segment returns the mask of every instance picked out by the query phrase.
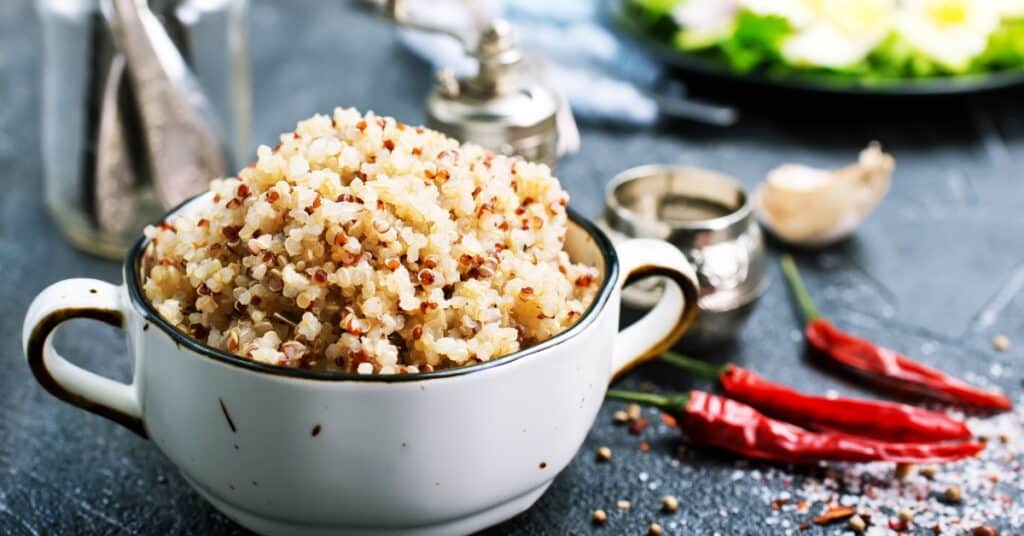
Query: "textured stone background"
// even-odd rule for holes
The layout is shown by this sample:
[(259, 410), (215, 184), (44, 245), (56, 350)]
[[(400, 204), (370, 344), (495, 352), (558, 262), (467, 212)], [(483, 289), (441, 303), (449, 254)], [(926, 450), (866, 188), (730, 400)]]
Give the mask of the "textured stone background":
[[(722, 130), (679, 124), (638, 132), (591, 126), (583, 128), (583, 151), (561, 163), (560, 175), (577, 209), (592, 217), (600, 213), (602, 185), (615, 173), (630, 166), (655, 162), (683, 163), (720, 169), (751, 185), (782, 160), (822, 165), (844, 165), (870, 139), (880, 139), (898, 161), (892, 193), (856, 238), (820, 254), (800, 256), (805, 274), (825, 313), (857, 331), (943, 368), (996, 384), (1017, 398), (1020, 394), (1024, 273), (1024, 182), (1024, 111), (1020, 110), (1021, 92), (908, 106), (861, 105), (771, 99), (755, 91), (732, 91), (747, 112), (738, 128)], [(22, 317), (32, 297), (49, 283), (76, 275), (121, 280), (118, 265), (81, 254), (64, 243), (42, 206), (39, 146), (39, 34), (29, 0), (0, 1), (0, 260), (3, 312), (0, 322), (0, 534), (135, 533), (244, 533), (197, 496), (153, 446), (110, 422), (57, 402), (33, 382), (19, 349)], [(251, 24), (254, 83), (254, 142), (274, 144), (277, 132), (292, 130), (295, 120), (342, 105), (377, 110), (413, 124), (423, 122), (422, 99), (430, 80), (427, 68), (398, 48), (387, 25), (341, 1), (264, 2), (254, 1)], [(733, 482), (734, 459), (705, 451), (673, 468), (669, 463), (680, 442), (674, 431), (645, 433), (652, 451), (641, 453), (637, 438), (609, 425), (614, 404), (607, 404), (581, 452), (534, 508), (492, 531), (496, 534), (558, 534), (591, 532), (588, 516), (594, 506), (614, 510), (614, 500), (625, 498), (635, 503), (631, 513), (614, 512), (603, 533), (644, 533), (664, 492), (682, 497), (679, 532), (735, 534), (770, 532), (762, 521), (768, 510), (744, 481)], [(828, 389), (871, 396), (872, 392), (809, 364), (795, 329), (796, 319), (773, 262), (770, 287), (737, 343), (708, 358), (748, 364), (773, 379), (823, 392)], [(125, 379), (131, 370), (117, 331), (77, 321), (58, 340), (65, 353), (92, 370)], [(686, 389), (692, 383), (655, 364), (639, 369), (626, 383), (646, 381), (665, 391)], [(995, 333), (1007, 333), (1021, 342), (1010, 354), (994, 354), (989, 345)], [(600, 444), (614, 449), (615, 463), (597, 465), (591, 453)], [(643, 471), (660, 484), (655, 491), (637, 477)], [(1000, 363), (1009, 373), (991, 378), (991, 364)]]

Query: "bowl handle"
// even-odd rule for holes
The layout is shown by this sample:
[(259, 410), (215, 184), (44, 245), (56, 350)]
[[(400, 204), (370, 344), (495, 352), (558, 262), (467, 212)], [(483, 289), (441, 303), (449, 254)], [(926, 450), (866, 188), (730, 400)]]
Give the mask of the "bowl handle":
[(620, 288), (647, 277), (654, 276), (666, 277), (672, 284), (666, 286), (665, 291), (655, 306), (644, 317), (620, 332), (616, 340), (612, 366), (612, 382), (637, 365), (661, 354), (681, 338), (696, 316), (699, 288), (694, 268), (679, 249), (664, 241), (653, 239), (632, 239), (618, 244), (616, 248), (622, 267), (619, 283)]
[(41, 292), (29, 307), (23, 327), (23, 348), (30, 368), (36, 380), (51, 394), (66, 402), (110, 419), (125, 426), (143, 437), (148, 437), (143, 424), (140, 403), (135, 385), (124, 384), (101, 376), (70, 363), (54, 349), (51, 339), (52, 332), (62, 323), (73, 318), (87, 318), (99, 320), (123, 329), (125, 313), (122, 304), (122, 288), (99, 280), (79, 278), (61, 281), (50, 286)]

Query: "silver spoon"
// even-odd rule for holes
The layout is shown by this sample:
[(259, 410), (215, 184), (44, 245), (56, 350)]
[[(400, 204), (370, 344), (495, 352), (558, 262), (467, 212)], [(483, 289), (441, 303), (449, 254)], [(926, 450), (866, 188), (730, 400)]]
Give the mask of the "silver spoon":
[(159, 21), (143, 0), (109, 0), (113, 7), (114, 35), (126, 59), (137, 102), (153, 175), (155, 190), (165, 208), (170, 208), (204, 190), (211, 179), (224, 176), (226, 171), (227, 153), (213, 109), (182, 56)]
[(98, 148), (95, 172), (96, 182), (95, 201), (97, 220), (100, 227), (107, 231), (118, 233), (125, 231), (135, 219), (136, 201), (133, 192), (137, 178), (131, 164), (131, 156), (128, 151), (126, 135), (124, 129), (120, 103), (122, 98), (123, 82), (125, 75), (125, 56), (116, 52), (112, 59), (103, 90), (98, 131)]

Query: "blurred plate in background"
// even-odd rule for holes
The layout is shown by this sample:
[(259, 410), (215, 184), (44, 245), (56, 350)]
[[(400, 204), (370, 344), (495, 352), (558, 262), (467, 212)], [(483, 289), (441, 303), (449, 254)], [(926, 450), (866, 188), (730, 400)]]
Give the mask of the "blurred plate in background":
[(893, 97), (934, 96), (949, 96), (985, 92), (1020, 86), (1024, 86), (1024, 70), (1012, 70), (983, 74), (898, 80), (864, 80), (849, 76), (830, 75), (817, 73), (771, 73), (763, 71), (739, 72), (734, 70), (725, 62), (712, 56), (680, 51), (646, 34), (640, 29), (625, 23), (623, 11), (628, 0), (601, 0), (603, 14), (607, 24), (620, 34), (649, 52), (658, 60), (681, 74), (695, 75), (716, 81), (820, 94)]

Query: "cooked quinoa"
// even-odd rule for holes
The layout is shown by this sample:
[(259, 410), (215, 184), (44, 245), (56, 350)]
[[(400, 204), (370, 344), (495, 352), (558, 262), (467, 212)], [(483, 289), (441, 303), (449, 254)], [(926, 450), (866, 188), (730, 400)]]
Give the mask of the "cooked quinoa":
[(488, 361), (552, 337), (574, 324), (590, 304), (598, 286), (598, 268), (571, 262), (563, 247), (567, 230), (567, 195), (546, 166), (494, 154), (421, 127), (410, 127), (389, 118), (338, 108), (331, 117), (319, 115), (298, 123), (296, 131), (282, 135), (278, 148), (259, 147), (257, 161), (234, 177), (211, 181), (212, 202), (195, 213), (179, 215), (145, 231), (150, 240), (144, 258), (144, 292), (160, 314), (180, 330), (209, 345), (255, 361), (283, 366), (370, 374), (415, 373)]

